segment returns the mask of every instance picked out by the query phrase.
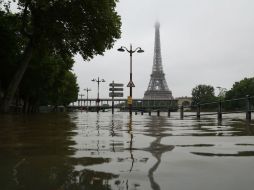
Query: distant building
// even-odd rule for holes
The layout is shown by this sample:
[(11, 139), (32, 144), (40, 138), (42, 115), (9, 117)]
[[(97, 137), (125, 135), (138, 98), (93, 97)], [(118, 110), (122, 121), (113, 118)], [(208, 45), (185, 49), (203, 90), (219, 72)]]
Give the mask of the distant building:
[(177, 104), (180, 106), (190, 106), (192, 102), (192, 97), (190, 97), (184, 96), (186, 97), (178, 97), (174, 99), (177, 100)]

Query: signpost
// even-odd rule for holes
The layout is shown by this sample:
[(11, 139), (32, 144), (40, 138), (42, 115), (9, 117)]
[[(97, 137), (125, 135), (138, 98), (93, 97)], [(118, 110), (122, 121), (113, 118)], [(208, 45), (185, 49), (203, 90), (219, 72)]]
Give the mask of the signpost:
[(114, 83), (114, 81), (108, 85), (111, 87), (114, 87), (112, 86), (117, 87), (123, 87), (124, 85), (120, 83)]
[(109, 91), (123, 91), (123, 88), (116, 88), (112, 87), (114, 88), (109, 88)]
[(122, 93), (116, 92), (110, 92), (109, 95), (109, 97), (123, 97), (123, 93), (121, 92)]
[[(109, 89), (110, 93), (109, 91), (109, 97), (112, 97), (112, 114), (114, 114), (114, 97), (123, 97), (123, 88), (119, 88), (119, 87), (123, 87), (124, 85), (120, 83), (114, 83), (114, 81), (111, 81), (113, 82), (109, 84), (110, 88)], [(118, 88), (115, 88), (116, 87)]]
[(135, 87), (134, 83), (132, 82), (134, 81), (129, 81), (129, 84), (128, 82), (127, 87)]

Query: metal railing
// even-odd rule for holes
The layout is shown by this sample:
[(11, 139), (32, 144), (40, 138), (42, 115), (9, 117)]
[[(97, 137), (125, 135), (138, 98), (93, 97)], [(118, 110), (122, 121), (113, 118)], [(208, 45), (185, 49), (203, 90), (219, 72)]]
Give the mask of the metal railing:
[[(159, 117), (161, 111), (167, 111), (169, 116), (172, 111), (180, 110), (180, 119), (183, 119), (185, 117), (195, 117), (200, 120), (201, 116), (217, 115), (217, 119), (222, 119), (223, 114), (240, 113), (246, 113), (246, 119), (251, 121), (251, 113), (254, 112), (254, 96), (247, 95), (246, 97), (237, 98), (201, 103), (194, 105), (183, 106), (179, 106), (176, 104), (176, 100), (153, 100), (133, 99), (133, 112), (141, 112), (142, 116), (144, 112), (148, 112), (149, 115), (151, 115), (151, 112), (156, 112)], [(123, 107), (127, 107), (127, 99), (118, 99), (115, 101), (119, 101), (119, 108)], [(184, 115), (185, 110), (196, 112), (195, 116), (192, 114)], [(112, 99), (101, 99), (101, 102), (107, 102), (107, 105)], [(96, 99), (89, 99), (90, 102)], [(111, 108), (110, 104), (107, 108)], [(85, 101), (84, 99), (79, 101)]]
[[(191, 117), (196, 116), (197, 119), (200, 119), (201, 116), (216, 115), (218, 119), (222, 119), (222, 115), (224, 114), (239, 113), (246, 113), (246, 118), (247, 120), (251, 120), (251, 113), (254, 112), (253, 108), (254, 104), (254, 96), (251, 96), (247, 95), (246, 97), (240, 98), (235, 98), (226, 100), (222, 100), (210, 102), (200, 103), (195, 105), (185, 106), (181, 106), (179, 107), (180, 111), (180, 118), (182, 119), (185, 117)], [(184, 110), (187, 109), (194, 110), (196, 113), (196, 115), (184, 115)]]

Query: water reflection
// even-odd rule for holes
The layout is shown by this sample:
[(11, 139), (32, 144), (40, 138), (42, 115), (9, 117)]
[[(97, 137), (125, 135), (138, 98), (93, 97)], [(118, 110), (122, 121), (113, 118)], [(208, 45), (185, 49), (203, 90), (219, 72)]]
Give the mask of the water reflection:
[[(0, 134), (0, 190), (25, 189), (61, 190), (92, 189), (150, 189), (157, 190), (170, 188), (175, 189), (206, 189), (206, 184), (222, 184), (213, 176), (226, 177), (234, 175), (234, 170), (240, 172), (238, 176), (244, 176), (244, 172), (254, 174), (252, 165), (254, 153), (253, 149), (254, 143), (253, 136), (253, 122), (247, 123), (241, 120), (224, 119), (218, 122), (215, 118), (195, 120), (182, 120), (165, 117), (134, 115), (130, 117), (127, 112), (113, 115), (105, 113), (78, 112), (69, 114), (53, 114), (0, 116), (0, 123), (1, 127)], [(197, 181), (200, 177), (204, 177), (198, 182), (205, 184), (198, 188), (183, 184), (182, 181)], [(243, 184), (248, 183), (241, 178)], [(241, 166), (237, 164), (240, 160)], [(235, 179), (239, 180), (237, 175)], [(235, 187), (231, 185), (226, 187)]]
[(145, 126), (145, 132), (147, 132), (147, 134), (145, 135), (151, 136), (155, 138), (155, 140), (151, 142), (149, 147), (145, 149), (145, 150), (150, 152), (156, 160), (156, 161), (149, 170), (148, 173), (148, 175), (151, 187), (154, 190), (160, 190), (160, 185), (155, 181), (154, 177), (154, 173), (157, 169), (161, 162), (161, 160), (162, 154), (168, 151), (170, 151), (174, 149), (174, 146), (172, 145), (165, 145), (161, 144), (161, 141), (163, 137), (169, 136), (168, 132), (169, 128), (166, 128), (167, 124), (166, 122), (166, 118), (164, 117), (156, 118), (158, 117), (151, 117), (151, 121), (150, 119)]
[(35, 189), (41, 189), (45, 190), (50, 189), (82, 189), (93, 186), (93, 189), (109, 189), (107, 182), (108, 180), (116, 177), (117, 175), (108, 173), (104, 173), (86, 170), (78, 172), (74, 170), (76, 165), (83, 165), (83, 166), (102, 163), (109, 162), (109, 159), (103, 158), (76, 158), (72, 157), (75, 153), (76, 149), (72, 148), (75, 143), (72, 139), (72, 137), (78, 134), (75, 131), (76, 127), (75, 123), (71, 122), (69, 115), (57, 114), (46, 115), (27, 115), (1, 116), (0, 119), (1, 126), (0, 137), (0, 162), (0, 184), (1, 190), (24, 189), (24, 190)]
[(130, 157), (132, 161), (131, 164), (131, 168), (130, 166), (129, 172), (131, 172), (133, 168), (134, 163), (133, 150), (133, 140), (132, 125), (132, 115), (130, 115), (129, 118), (128, 126), (128, 130), (127, 131), (130, 137), (129, 143), (129, 147)]
[(246, 125), (245, 125), (246, 127), (246, 131), (248, 135), (250, 135), (254, 136), (254, 126), (252, 122), (253, 121), (246, 121)]
[(240, 151), (236, 153), (226, 154), (228, 153), (212, 153), (196, 152), (192, 152), (190, 153), (195, 154), (201, 156), (218, 157), (238, 157), (245, 156), (243, 157), (250, 156), (254, 156), (254, 151)]

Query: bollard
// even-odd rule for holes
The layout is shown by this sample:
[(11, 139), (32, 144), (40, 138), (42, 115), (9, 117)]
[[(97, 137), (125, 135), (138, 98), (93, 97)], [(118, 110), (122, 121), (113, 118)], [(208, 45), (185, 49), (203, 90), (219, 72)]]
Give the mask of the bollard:
[(135, 115), (137, 115), (137, 112), (135, 112)]
[(160, 116), (160, 110), (157, 110), (157, 116)]
[(170, 110), (170, 109), (168, 109), (168, 117), (170, 117), (170, 113), (171, 115)]
[(143, 115), (144, 111), (143, 113), (143, 109), (141, 112), (141, 115)]
[(149, 116), (151, 116), (151, 110), (149, 110)]
[(246, 120), (251, 120), (251, 108), (250, 97), (248, 94), (246, 97)]
[(200, 119), (200, 112), (201, 108), (200, 110), (200, 104), (198, 102), (197, 107), (197, 119)]
[(180, 119), (183, 119), (184, 115), (184, 110), (182, 105), (180, 108)]
[(220, 99), (218, 106), (218, 111), (217, 116), (218, 120), (221, 120), (222, 118), (222, 103)]

